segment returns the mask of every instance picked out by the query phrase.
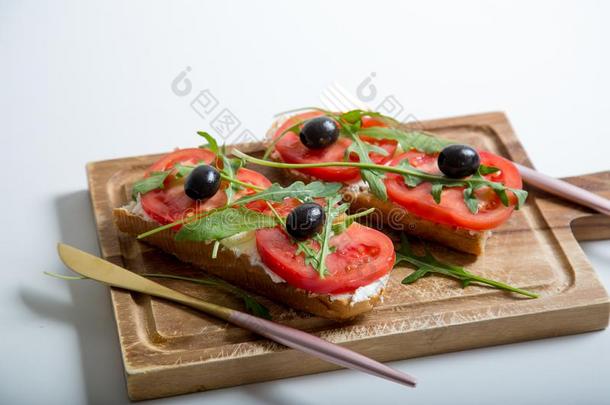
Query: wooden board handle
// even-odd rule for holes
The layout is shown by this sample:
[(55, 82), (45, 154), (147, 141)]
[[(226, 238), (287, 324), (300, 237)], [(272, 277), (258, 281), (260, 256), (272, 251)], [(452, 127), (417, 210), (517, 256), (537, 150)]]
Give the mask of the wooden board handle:
[[(610, 216), (598, 214), (586, 208), (570, 204), (570, 207), (574, 214), (570, 224), (575, 237), (579, 241), (610, 239)], [(610, 171), (604, 171), (585, 175), (563, 178), (563, 180), (577, 186), (585, 189), (606, 198), (610, 198)]]
[(610, 171), (604, 171), (595, 173), (578, 176), (563, 178), (561, 179), (572, 184), (610, 199)]

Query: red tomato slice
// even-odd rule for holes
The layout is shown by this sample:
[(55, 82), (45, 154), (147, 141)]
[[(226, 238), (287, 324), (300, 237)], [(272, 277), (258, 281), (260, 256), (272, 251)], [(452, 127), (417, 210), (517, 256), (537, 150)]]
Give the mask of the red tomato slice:
[(386, 123), (380, 118), (376, 117), (371, 117), (365, 116), (363, 117), (362, 118), (362, 128), (377, 127), (387, 127)]
[[(240, 168), (237, 173), (236, 178), (239, 180), (265, 189), (271, 186), (271, 181), (261, 174), (252, 170), (244, 168)], [(258, 211), (262, 211), (268, 208), (268, 207), (265, 201), (255, 201), (245, 205), (247, 208)], [(244, 196), (256, 193), (256, 190), (248, 188), (244, 188), (235, 194), (234, 201)]]
[[(203, 212), (223, 206), (227, 200), (225, 191), (221, 189), (213, 196), (206, 200), (200, 201), (191, 200), (184, 192), (184, 184), (185, 178), (177, 178), (171, 173), (167, 178), (163, 189), (153, 190), (141, 196), (142, 207), (149, 217), (161, 224), (166, 224), (174, 222), (196, 213)], [(151, 172), (169, 170), (179, 163), (185, 165), (193, 165), (203, 162), (210, 164), (215, 160), (215, 154), (209, 150), (198, 148), (177, 150), (164, 156), (150, 167), (144, 175), (148, 176)], [(271, 183), (264, 175), (242, 167), (237, 173), (236, 179), (265, 188), (269, 187)], [(255, 191), (252, 190), (242, 190), (235, 195), (235, 199)], [(259, 202), (251, 203), (255, 207)], [(246, 205), (250, 209), (250, 204)]]
[(147, 169), (145, 173), (145, 177), (149, 175), (151, 172), (158, 171), (165, 171), (172, 168), (179, 163), (185, 165), (194, 165), (203, 162), (210, 165), (215, 159), (215, 155), (211, 150), (200, 148), (187, 148), (185, 149), (178, 149), (162, 157)]
[[(516, 202), (516, 197), (509, 192), (510, 207), (504, 206), (494, 192), (487, 186), (474, 192), (480, 201), (478, 214), (473, 214), (464, 203), (463, 194), (463, 187), (457, 187), (445, 188), (442, 193), (440, 205), (436, 203), (431, 195), (431, 183), (423, 183), (413, 188), (406, 187), (402, 176), (395, 174), (388, 174), (385, 181), (388, 197), (394, 202), (406, 208), (409, 212), (431, 221), (472, 230), (486, 230), (496, 228), (509, 218), (513, 210), (513, 206)], [(509, 187), (518, 189), (522, 188), (522, 181), (518, 170), (512, 162), (501, 157), (485, 151), (479, 151), (482, 164), (499, 168), (500, 172), (485, 176), (490, 180), (502, 183)], [(437, 155), (428, 155), (415, 151), (410, 151), (397, 156), (390, 164), (395, 165), (407, 158), (411, 165), (421, 170), (439, 175), (440, 171), (437, 166)]]
[(331, 239), (331, 245), (337, 249), (326, 257), (326, 263), (329, 273), (323, 279), (310, 265), (306, 265), (302, 254), (296, 255), (296, 246), (288, 235), (280, 227), (263, 229), (256, 231), (257, 248), (264, 264), (268, 266), (272, 271), (294, 286), (311, 292), (336, 294), (352, 292), (362, 286), (368, 285), (386, 274), (392, 269), (395, 258), (394, 248), (392, 242), (387, 236), (376, 230), (354, 223), (346, 231)]
[[(352, 141), (346, 138), (340, 138), (333, 144), (325, 148), (317, 150), (309, 149), (300, 142), (299, 135), (294, 132), (287, 132), (275, 147), (283, 162), (292, 163), (315, 163), (337, 161), (343, 161), (346, 149), (351, 145)], [(298, 169), (303, 173), (327, 181), (336, 181), (343, 182), (356, 181), (360, 178), (358, 169), (350, 167), (324, 167), (318, 168)], [(397, 142), (389, 140), (379, 140), (366, 137), (361, 137), (364, 141), (378, 145), (388, 152), (387, 157), (377, 153), (370, 153), (371, 160), (376, 163), (383, 164), (390, 160), (396, 152)], [(276, 132), (274, 137), (280, 136), (285, 131), (299, 122), (323, 115), (322, 112), (315, 111), (297, 115), (287, 120)], [(381, 121), (363, 117), (363, 127), (379, 126), (384, 125)], [(350, 160), (357, 161), (357, 156), (350, 156)]]

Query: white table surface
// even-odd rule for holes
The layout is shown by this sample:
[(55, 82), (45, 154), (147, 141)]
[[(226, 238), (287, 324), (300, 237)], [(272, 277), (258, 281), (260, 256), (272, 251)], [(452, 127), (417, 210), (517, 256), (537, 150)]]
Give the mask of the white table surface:
[[(210, 129), (211, 117), (199, 117), (189, 105), (193, 96), (206, 89), (253, 133), (260, 137), (275, 112), (318, 103), (320, 92), (335, 80), (351, 92), (374, 71), (378, 98), (393, 94), (411, 116), (425, 119), (504, 109), (537, 168), (554, 176), (568, 176), (609, 169), (610, 135), (607, 120), (610, 109), (609, 4), (591, 1), (524, 3), (452, 2), (302, 2), (298, 6), (279, 1), (263, 5), (252, 2), (165, 2), (133, 1), (61, 2), (0, 1), (0, 135), (3, 154), (0, 249), (3, 264), (0, 290), (0, 404), (128, 403), (108, 289), (92, 282), (67, 283), (42, 276), (42, 270), (65, 272), (54, 251), (57, 240), (94, 252), (98, 250), (87, 192), (84, 166), (85, 162), (161, 151), (196, 144), (195, 129)], [(162, 401), (167, 403), (368, 404), (387, 399), (387, 403), (522, 403), (543, 404), (609, 402), (610, 332), (605, 331), (395, 362), (391, 365), (419, 376), (422, 384), (414, 391), (349, 370), (182, 396)], [(610, 241), (582, 244), (605, 286), (610, 285)], [(179, 97), (171, 89), (171, 81), (188, 65), (191, 94)]]

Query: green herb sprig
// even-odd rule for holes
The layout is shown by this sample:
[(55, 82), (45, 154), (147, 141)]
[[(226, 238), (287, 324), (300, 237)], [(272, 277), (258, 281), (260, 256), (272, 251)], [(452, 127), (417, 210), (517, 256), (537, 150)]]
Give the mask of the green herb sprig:
[(242, 205), (257, 201), (263, 200), (267, 201), (280, 202), (287, 198), (295, 198), (302, 201), (310, 201), (316, 198), (330, 197), (338, 194), (342, 184), (338, 183), (328, 183), (316, 181), (306, 184), (300, 181), (296, 181), (288, 186), (284, 187), (274, 182), (269, 188), (260, 191), (256, 193), (245, 196), (236, 201), (235, 204)]
[[(296, 255), (303, 254), (304, 256), (305, 264), (310, 265), (315, 268), (318, 268), (320, 265), (315, 249), (310, 245), (309, 240), (303, 241), (293, 240), (297, 246)], [(268, 206), (274, 215), (279, 225), (285, 228), (285, 220), (278, 213), (270, 202), (266, 202)], [(314, 240), (319, 239), (318, 235), (314, 235)]]
[[(375, 145), (362, 141), (360, 137), (365, 136), (376, 139), (396, 140), (404, 151), (415, 150), (430, 154), (438, 153), (445, 147), (453, 142), (439, 138), (427, 132), (418, 130), (404, 130), (396, 127), (400, 124), (395, 120), (378, 112), (366, 111), (357, 109), (342, 113), (336, 113), (316, 107), (290, 111), (292, 112), (304, 110), (317, 111), (333, 119), (339, 124), (342, 135), (349, 138), (353, 141), (346, 150), (344, 162), (324, 162), (324, 164), (313, 164), (282, 166), (288, 168), (327, 167), (335, 166), (358, 167), (364, 182), (368, 184), (371, 191), (376, 197), (382, 200), (387, 200), (387, 193), (382, 173), (388, 172), (387, 166), (377, 165), (370, 160), (370, 153), (378, 153), (387, 156), (387, 151)], [(486, 186), (491, 188), (498, 196), (505, 207), (510, 203), (507, 191), (513, 192), (517, 199), (516, 209), (520, 209), (527, 197), (527, 192), (521, 189), (507, 188), (503, 184), (487, 180), (482, 176), (493, 173), (499, 169), (481, 166), (478, 172), (469, 178), (456, 180), (442, 176), (432, 175), (416, 169), (409, 165), (408, 161), (404, 161), (396, 167), (406, 168), (408, 172), (401, 173), (407, 186), (414, 187), (425, 181), (432, 183), (431, 194), (436, 203), (440, 203), (443, 189), (450, 187), (464, 187), (463, 197), (466, 205), (474, 215), (479, 211), (479, 202), (476, 196), (476, 190)], [(266, 160), (276, 143), (289, 132), (298, 132), (300, 127), (308, 120), (301, 120), (277, 136), (268, 147), (263, 157)], [(362, 128), (362, 117), (376, 117), (388, 123), (396, 125), (394, 127), (384, 127), (378, 126)], [(351, 153), (355, 153), (359, 158), (359, 162), (349, 162), (348, 157)]]
[[(402, 129), (398, 128), (401, 124), (396, 119), (378, 112), (357, 109), (341, 113), (337, 113), (316, 107), (306, 107), (287, 111), (275, 115), (280, 116), (305, 111), (317, 111), (328, 117), (335, 119), (340, 126), (344, 134), (356, 134), (377, 139), (395, 140), (401, 145), (402, 149), (406, 151), (412, 149), (427, 153), (435, 153), (439, 152), (446, 146), (454, 142), (439, 138), (429, 132), (421, 130)], [(278, 141), (290, 132), (299, 132), (301, 126), (309, 120), (305, 119), (297, 122), (273, 139), (266, 149), (262, 159), (267, 159), (273, 150)], [(378, 118), (385, 123), (393, 127), (382, 127), (378, 126), (362, 128), (362, 119), (365, 117)], [(370, 150), (384, 155), (386, 152), (372, 145)]]
[[(360, 163), (373, 164), (373, 163), (369, 155), (371, 153), (385, 153), (387, 156), (387, 151), (374, 145), (362, 141), (358, 133), (362, 121), (357, 121), (350, 125), (342, 125), (342, 131), (344, 132), (352, 139), (352, 143), (346, 150), (345, 160), (348, 160), (350, 153), (354, 153), (358, 156)], [(387, 193), (382, 173), (378, 171), (365, 168), (361, 168), (360, 173), (362, 178), (369, 186), (372, 193), (380, 199), (384, 201), (387, 200)]]
[[(416, 149), (428, 153), (438, 152), (450, 142), (444, 141), (423, 131), (415, 131), (403, 130), (396, 128), (376, 127), (362, 128), (362, 121), (364, 117), (370, 117), (377, 118), (386, 123), (398, 126), (399, 124), (395, 119), (377, 112), (356, 109), (342, 113), (337, 113), (314, 107), (288, 111), (283, 114), (301, 111), (319, 111), (324, 115), (333, 119), (339, 124), (341, 134), (353, 141), (346, 150), (344, 161), (348, 161), (348, 157), (352, 153), (357, 155), (361, 163), (372, 163), (369, 153), (376, 153), (387, 157), (388, 151), (376, 145), (362, 141), (361, 136), (363, 135), (378, 139), (397, 140), (404, 150)], [(381, 200), (387, 200), (387, 194), (382, 173), (366, 167), (360, 167), (360, 172), (363, 180), (369, 185), (371, 192)], [(265, 151), (263, 159), (267, 159), (277, 144), (288, 132), (299, 132), (300, 128), (307, 120), (300, 120), (274, 138)]]
[(371, 127), (367, 128), (363, 128), (359, 130), (359, 135), (377, 139), (396, 140), (401, 147), (403, 151), (415, 150), (429, 154), (439, 153), (445, 147), (454, 143), (454, 142), (434, 136), (434, 135), (424, 131), (414, 130), (403, 130), (398, 128), (378, 127)]
[[(326, 257), (335, 250), (330, 244), (331, 237), (334, 236), (333, 228), (333, 224), (336, 218), (345, 213), (349, 207), (349, 204), (339, 204), (342, 197), (338, 195), (326, 199), (325, 214), (325, 221), (321, 232), (314, 236), (312, 240), (315, 240), (320, 246), (317, 252), (313, 249), (300, 249), (306, 255), (306, 263), (310, 264), (315, 268), (321, 278), (324, 278), (328, 273), (326, 265)], [(301, 252), (297, 249), (297, 254)], [(307, 241), (302, 244), (309, 243)], [(309, 263), (307, 261), (309, 257)]]
[(349, 207), (349, 204), (338, 204), (342, 197), (338, 195), (334, 197), (327, 198), (325, 210), (326, 218), (324, 225), (319, 237), (320, 247), (318, 254), (318, 261), (319, 265), (317, 270), (321, 278), (324, 278), (327, 273), (328, 273), (325, 261), (327, 255), (335, 250), (335, 248), (330, 246), (330, 238), (334, 235), (333, 228), (333, 223), (335, 219), (346, 212)]
[(243, 161), (239, 159), (233, 159), (228, 157), (226, 145), (219, 146), (214, 137), (205, 131), (198, 131), (197, 134), (204, 138), (208, 143), (200, 146), (200, 147), (210, 149), (216, 156), (218, 161), (222, 162), (222, 169), (219, 169), (221, 177), (229, 182), (229, 184), (225, 191), (227, 198), (227, 205), (230, 205), (233, 200), (235, 195), (245, 184), (236, 179), (236, 173), (243, 165)]
[(441, 262), (433, 256), (427, 248), (425, 248), (425, 254), (421, 256), (414, 253), (406, 236), (402, 233), (401, 238), (401, 244), (396, 254), (395, 266), (402, 262), (406, 262), (415, 267), (415, 271), (402, 280), (402, 284), (410, 284), (425, 276), (432, 274), (439, 274), (456, 279), (461, 281), (463, 288), (474, 283), (486, 285), (495, 288), (520, 294), (532, 298), (539, 298), (538, 294), (505, 284), (501, 282), (485, 278), (471, 273), (462, 267)]
[[(349, 204), (339, 204), (342, 198), (339, 194), (334, 196), (326, 198), (325, 207), (325, 222), (322, 230), (311, 238), (304, 241), (300, 241), (294, 240), (297, 246), (296, 255), (303, 254), (306, 265), (311, 265), (318, 273), (320, 278), (324, 278), (328, 272), (326, 265), (326, 256), (335, 250), (330, 244), (330, 239), (334, 236), (344, 231), (355, 219), (371, 213), (374, 209), (348, 216), (339, 221), (336, 220), (345, 213), (349, 207)], [(281, 227), (285, 227), (285, 220), (277, 212), (269, 202), (267, 203)], [(314, 242), (320, 246), (317, 251), (312, 244)]]
[(145, 194), (151, 191), (164, 188), (164, 183), (166, 179), (170, 173), (170, 171), (154, 171), (150, 175), (135, 183), (132, 188), (132, 198), (135, 200), (138, 194)]
[(234, 208), (228, 207), (221, 210), (217, 210), (193, 222), (187, 224), (180, 229), (175, 236), (176, 241), (218, 241), (235, 235), (239, 233), (265, 228), (275, 227), (277, 224), (273, 217), (242, 207)]
[[(271, 201), (282, 201), (286, 198), (297, 198), (303, 201), (309, 201), (317, 198), (321, 198), (336, 195), (341, 186), (339, 183), (334, 183), (314, 182), (307, 184), (300, 182), (295, 182), (289, 186), (283, 187), (276, 183), (264, 190), (258, 187), (259, 192), (245, 196), (234, 202), (231, 206), (237, 208), (251, 202), (262, 200)], [(197, 234), (207, 238), (207, 234), (204, 230), (209, 222), (205, 218), (209, 216), (213, 216), (219, 219), (230, 220), (236, 223), (240, 221), (248, 222), (252, 218), (246, 217), (252, 215), (247, 213), (240, 216), (240, 213), (246, 211), (232, 210), (230, 214), (221, 214), (224, 211), (229, 209), (229, 206), (224, 206), (205, 212), (199, 213), (191, 217), (187, 217), (166, 225), (162, 225), (142, 234), (138, 235), (138, 239), (143, 239), (164, 230), (170, 229), (180, 225), (185, 225), (194, 231), (189, 233), (189, 240), (197, 240), (202, 241), (207, 239), (197, 238)], [(256, 186), (247, 183), (239, 182), (244, 186), (252, 188)], [(238, 227), (230, 228), (236, 231)], [(201, 234), (197, 230), (201, 228)], [(260, 224), (266, 223), (261, 220)], [(224, 216), (227, 215), (231, 218)]]
[(233, 150), (234, 155), (244, 160), (264, 166), (286, 169), (297, 169), (321, 167), (356, 167), (373, 171), (394, 173), (402, 175), (407, 186), (414, 187), (424, 181), (432, 183), (433, 197), (440, 202), (441, 187), (465, 187), (464, 198), (467, 205), (473, 214), (478, 213), (478, 201), (473, 191), (486, 186), (492, 188), (500, 197), (503, 204), (508, 206), (510, 202), (506, 191), (512, 192), (517, 198), (516, 209), (520, 209), (524, 204), (528, 194), (525, 190), (507, 187), (501, 183), (494, 182), (484, 178), (481, 171), (466, 179), (453, 179), (443, 176), (429, 173), (413, 168), (406, 160), (395, 166), (390, 166), (359, 162), (328, 162), (301, 164), (287, 163), (263, 160), (246, 154), (238, 150)]

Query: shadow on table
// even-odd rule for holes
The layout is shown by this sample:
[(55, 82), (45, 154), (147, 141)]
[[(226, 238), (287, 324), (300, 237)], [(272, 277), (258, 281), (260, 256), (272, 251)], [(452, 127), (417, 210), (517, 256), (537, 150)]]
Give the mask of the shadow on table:
[[(87, 402), (91, 404), (112, 404), (129, 403), (126, 391), (123, 368), (108, 287), (92, 281), (65, 281), (49, 279), (49, 283), (65, 283), (70, 292), (72, 302), (68, 304), (47, 296), (44, 292), (25, 287), (20, 292), (23, 302), (33, 311), (47, 318), (53, 318), (74, 325), (78, 335), (81, 357), (83, 379), (86, 386)], [(95, 226), (88, 192), (83, 190), (60, 196), (55, 200), (55, 204), (62, 243), (66, 243), (95, 254), (99, 253)], [(69, 275), (69, 270), (61, 267), (52, 271)], [(57, 365), (56, 372), (61, 372), (62, 365)]]

